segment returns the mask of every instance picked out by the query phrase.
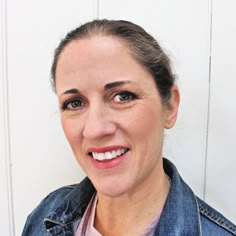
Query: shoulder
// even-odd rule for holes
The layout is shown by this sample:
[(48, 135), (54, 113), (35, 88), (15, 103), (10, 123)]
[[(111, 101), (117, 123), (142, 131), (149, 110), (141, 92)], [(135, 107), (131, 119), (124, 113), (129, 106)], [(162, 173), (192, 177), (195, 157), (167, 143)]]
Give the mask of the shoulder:
[(34, 236), (45, 235), (46, 230), (48, 230), (53, 225), (65, 225), (68, 220), (72, 222), (82, 216), (86, 208), (86, 207), (95, 191), (95, 190), (91, 182), (88, 178), (86, 178), (78, 184), (66, 186), (59, 189), (51, 193), (43, 199), (40, 203), (32, 212), (28, 217), (25, 225), (23, 231), (22, 236), (26, 236), (30, 235)]
[(80, 184), (73, 184), (75, 185), (70, 185), (62, 187), (50, 193), (43, 199), (41, 201), (39, 204), (32, 212), (29, 216), (36, 214), (46, 215), (58, 207), (59, 204)]
[(199, 198), (197, 196), (197, 203), (199, 208), (200, 218), (201, 225), (202, 235), (213, 235), (217, 236), (236, 235), (236, 225), (235, 225), (227, 219), (220, 213), (216, 210), (214, 209), (205, 202)]
[[(221, 214), (195, 195), (191, 188), (184, 181), (179, 174), (177, 168), (168, 160), (164, 158), (163, 163), (165, 172), (170, 178), (172, 183), (170, 191), (167, 200), (171, 201), (170, 202), (168, 211), (172, 211), (172, 215), (176, 217), (182, 216), (184, 220), (185, 225), (192, 225), (194, 221), (198, 225), (195, 225), (201, 233), (200, 235), (208, 236), (209, 235), (219, 236), (236, 235), (236, 226)], [(176, 209), (183, 209), (180, 213), (176, 214)], [(173, 205), (175, 209), (173, 211)], [(190, 235), (189, 233), (185, 235)]]
[(46, 217), (57, 208), (60, 203), (79, 185), (70, 185), (58, 189), (52, 192), (45, 197), (39, 204), (30, 214), (27, 218), (23, 231), (22, 235), (37, 235), (32, 232), (37, 232), (39, 236), (40, 235), (42, 235), (39, 233), (45, 231), (43, 222)]

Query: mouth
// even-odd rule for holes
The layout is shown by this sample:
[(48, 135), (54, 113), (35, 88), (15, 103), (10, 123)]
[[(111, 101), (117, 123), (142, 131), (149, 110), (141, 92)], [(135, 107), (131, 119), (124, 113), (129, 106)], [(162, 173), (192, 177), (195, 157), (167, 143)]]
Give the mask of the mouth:
[(121, 156), (130, 150), (127, 148), (117, 148), (119, 149), (110, 150), (112, 151), (100, 152), (89, 152), (88, 155), (92, 157), (95, 160), (99, 161), (103, 161), (115, 159)]

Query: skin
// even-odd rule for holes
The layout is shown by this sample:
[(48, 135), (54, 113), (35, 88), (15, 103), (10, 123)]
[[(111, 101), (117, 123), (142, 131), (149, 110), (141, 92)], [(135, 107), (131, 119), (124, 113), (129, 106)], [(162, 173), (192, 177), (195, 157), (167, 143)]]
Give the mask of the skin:
[[(147, 70), (133, 59), (125, 42), (113, 37), (99, 35), (71, 42), (61, 53), (56, 70), (56, 89), (61, 110), (61, 119), (63, 130), (77, 160), (96, 188), (98, 195), (98, 203), (96, 211), (95, 226), (103, 235), (138, 235), (146, 228), (154, 216), (161, 213), (169, 188), (169, 183), (163, 170), (162, 163), (162, 152), (164, 128), (170, 128), (174, 125), (177, 115), (179, 100), (179, 92), (175, 85), (172, 89), (172, 97), (168, 105), (163, 105), (152, 76)], [(118, 146), (125, 147), (128, 151), (120, 162), (111, 168), (98, 168), (92, 162), (88, 150), (95, 148), (114, 147)]]

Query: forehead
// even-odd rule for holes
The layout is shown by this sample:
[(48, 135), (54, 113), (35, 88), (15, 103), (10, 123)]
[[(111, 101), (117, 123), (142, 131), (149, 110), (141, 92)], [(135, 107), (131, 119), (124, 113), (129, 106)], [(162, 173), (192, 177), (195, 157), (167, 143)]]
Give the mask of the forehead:
[(140, 80), (145, 83), (146, 78), (151, 76), (148, 71), (135, 60), (131, 54), (126, 43), (122, 40), (116, 37), (106, 36), (93, 36), (93, 37), (76, 40), (69, 43), (62, 52), (58, 61), (56, 72), (56, 86), (60, 91), (62, 88), (80, 85), (80, 88), (83, 84), (90, 85), (97, 81), (102, 84), (123, 80)]
[(96, 69), (104, 69), (122, 66), (126, 69), (127, 65), (134, 64), (134, 63), (138, 64), (131, 54), (127, 44), (125, 41), (117, 37), (109, 36), (98, 35), (87, 38), (83, 38), (78, 40), (74, 40), (64, 47), (58, 59), (56, 70), (56, 80), (63, 73), (71, 73), (75, 70), (80, 71), (89, 70), (87, 71), (92, 71)]
[(58, 63), (57, 67), (59, 67), (63, 62), (74, 61), (82, 63), (86, 63), (86, 59), (93, 61), (97, 59), (101, 60), (101, 58), (116, 58), (127, 57), (128, 54), (130, 54), (129, 51), (128, 44), (123, 40), (117, 37), (111, 36), (96, 35), (89, 37), (71, 41), (62, 51), (59, 57)]
[(124, 70), (127, 63), (129, 64), (134, 63), (134, 59), (132, 58), (126, 45), (121, 39), (115, 37), (107, 36), (101, 36), (99, 35), (72, 41), (64, 48), (59, 57), (56, 70), (56, 80), (63, 74), (70, 74), (76, 72), (81, 72), (85, 71), (88, 72), (92, 72), (95, 70), (100, 70), (100, 71), (120, 66), (124, 66)]

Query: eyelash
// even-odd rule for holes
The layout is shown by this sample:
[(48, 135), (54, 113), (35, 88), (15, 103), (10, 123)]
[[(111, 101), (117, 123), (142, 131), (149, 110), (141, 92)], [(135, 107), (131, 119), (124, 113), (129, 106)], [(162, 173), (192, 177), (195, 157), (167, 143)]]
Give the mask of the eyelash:
[[(83, 106), (85, 104), (82, 100), (81, 98), (74, 98), (69, 100), (65, 102), (64, 102), (61, 109), (64, 111), (67, 110), (76, 110), (81, 108), (81, 106)], [(72, 105), (72, 106), (72, 108), (67, 107), (70, 105)], [(77, 105), (75, 104), (73, 105), (71, 104), (76, 103), (77, 103)], [(79, 107), (78, 104), (78, 103), (80, 103)], [(73, 107), (74, 105), (76, 106), (74, 107)]]
[[(112, 101), (115, 103), (122, 104), (130, 102), (138, 98), (137, 95), (131, 92), (127, 91), (119, 91), (121, 92), (116, 92), (114, 96), (112, 97)], [(64, 102), (61, 108), (64, 111), (68, 110), (71, 111), (75, 111), (80, 109), (86, 104), (83, 100), (82, 98), (74, 98)], [(117, 98), (122, 100), (116, 101), (117, 96), (118, 97), (120, 98)], [(70, 109), (69, 106), (69, 105), (71, 105)]]
[[(126, 103), (131, 101), (135, 99), (137, 99), (137, 97), (134, 93), (127, 91), (123, 91), (116, 93), (113, 99), (115, 102), (122, 103)], [(125, 95), (126, 97), (127, 98), (128, 95), (128, 99), (123, 100), (124, 101), (115, 101), (115, 98), (118, 96), (120, 96), (121, 99), (125, 99), (124, 98)]]

